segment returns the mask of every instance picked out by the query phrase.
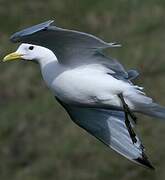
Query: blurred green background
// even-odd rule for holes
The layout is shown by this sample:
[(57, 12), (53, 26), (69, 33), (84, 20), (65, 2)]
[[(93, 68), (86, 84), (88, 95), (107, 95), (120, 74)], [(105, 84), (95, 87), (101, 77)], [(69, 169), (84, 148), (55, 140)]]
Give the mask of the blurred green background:
[[(165, 122), (143, 116), (139, 116), (138, 131), (140, 133), (148, 155), (156, 168), (155, 173), (132, 163), (106, 147), (73, 123), (45, 86), (41, 78), (39, 67), (33, 63), (19, 62), (14, 63), (0, 63), (0, 153), (0, 180), (43, 180), (47, 179), (52, 180), (110, 180), (108, 179), (119, 180), (164, 180), (165, 178)], [(164, 96), (165, 92), (165, 52), (164, 48), (165, 38), (165, 0), (55, 0), (29, 0), (25, 1), (19, 0), (0, 0), (0, 48), (1, 58), (6, 54), (16, 49), (17, 45), (13, 44), (9, 42), (9, 37), (12, 33), (27, 27), (50, 19), (54, 19), (57, 25), (61, 27), (83, 31), (94, 34), (107, 41), (116, 41), (121, 43), (124, 47), (109, 50), (107, 53), (114, 57), (119, 59), (127, 69), (132, 67), (138, 69), (141, 73), (141, 77), (135, 82), (145, 87), (145, 91), (157, 101), (165, 105), (165, 100)]]

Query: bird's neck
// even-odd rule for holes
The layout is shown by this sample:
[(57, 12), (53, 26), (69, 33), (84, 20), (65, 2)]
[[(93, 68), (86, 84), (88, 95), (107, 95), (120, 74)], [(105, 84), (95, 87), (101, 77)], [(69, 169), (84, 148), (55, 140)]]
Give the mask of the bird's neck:
[(50, 87), (53, 81), (58, 75), (64, 71), (65, 67), (64, 67), (58, 62), (56, 58), (50, 58), (48, 59), (43, 59), (39, 61), (40, 66), (42, 75), (44, 80), (48, 87)]
[(43, 68), (49, 64), (51, 63), (53, 66), (53, 64), (57, 64), (58, 61), (57, 60), (56, 56), (52, 55), (53, 56), (48, 55), (50, 56), (44, 57), (43, 58), (38, 60), (38, 64), (39, 63), (41, 68)]

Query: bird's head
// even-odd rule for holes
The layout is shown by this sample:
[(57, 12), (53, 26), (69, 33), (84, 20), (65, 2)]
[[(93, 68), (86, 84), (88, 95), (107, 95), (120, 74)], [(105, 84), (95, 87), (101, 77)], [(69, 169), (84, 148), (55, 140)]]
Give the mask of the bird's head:
[(48, 61), (52, 59), (57, 59), (55, 55), (52, 51), (47, 48), (41, 46), (30, 44), (24, 43), (20, 45), (16, 51), (16, 52), (11, 53), (5, 56), (3, 60), (4, 62), (14, 60), (27, 60), (40, 62), (43, 61)]

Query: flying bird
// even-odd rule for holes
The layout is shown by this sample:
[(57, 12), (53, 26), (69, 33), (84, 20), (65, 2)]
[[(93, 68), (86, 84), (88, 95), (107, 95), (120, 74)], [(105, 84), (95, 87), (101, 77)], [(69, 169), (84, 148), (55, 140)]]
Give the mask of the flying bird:
[(134, 130), (137, 118), (134, 112), (137, 112), (154, 117), (165, 119), (165, 108), (152, 101), (152, 98), (146, 96), (141, 87), (133, 84), (132, 80), (136, 78), (139, 74), (136, 70), (130, 70), (126, 71), (122, 65), (115, 59), (108, 57), (103, 54), (102, 49), (119, 47), (120, 45), (116, 43), (108, 43), (90, 34), (85, 33), (72, 30), (64, 29), (51, 24), (54, 22), (50, 20), (46, 22), (27, 28), (12, 35), (10, 39), (15, 43), (21, 43), (16, 52), (10, 54), (4, 57), (3, 61), (9, 61), (19, 59), (30, 61), (38, 62), (40, 67), (43, 78), (46, 84), (50, 89), (57, 100), (69, 114), (71, 119), (78, 125), (101, 141), (106, 145), (132, 161), (152, 169), (154, 168), (146, 156), (144, 147)]

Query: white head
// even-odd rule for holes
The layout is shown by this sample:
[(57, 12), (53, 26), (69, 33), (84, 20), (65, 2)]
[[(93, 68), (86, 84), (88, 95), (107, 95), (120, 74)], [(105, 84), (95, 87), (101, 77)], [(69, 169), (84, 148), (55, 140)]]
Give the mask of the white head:
[(36, 61), (40, 63), (40, 64), (45, 63), (47, 63), (51, 61), (56, 61), (57, 59), (55, 55), (52, 51), (47, 48), (41, 46), (30, 44), (24, 43), (20, 45), (16, 51), (16, 52), (10, 54), (4, 57), (3, 61), (17, 60), (20, 59), (25, 60)]

